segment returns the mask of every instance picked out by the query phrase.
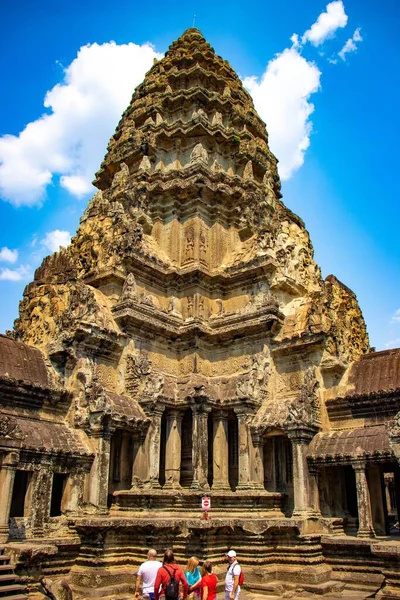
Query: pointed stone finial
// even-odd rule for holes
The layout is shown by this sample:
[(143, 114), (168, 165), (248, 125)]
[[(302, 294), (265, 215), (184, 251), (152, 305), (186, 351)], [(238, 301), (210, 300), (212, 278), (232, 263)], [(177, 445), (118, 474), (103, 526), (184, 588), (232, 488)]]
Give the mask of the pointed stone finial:
[(155, 123), (152, 117), (151, 116), (147, 118), (144, 124), (145, 125), (154, 125)]
[(152, 170), (151, 169), (151, 165), (149, 157), (145, 155), (143, 157), (139, 166), (139, 170), (148, 171)]
[(253, 171), (253, 167), (252, 162), (253, 161), (249, 160), (246, 165), (244, 169), (243, 175), (243, 179), (247, 180), (252, 179), (254, 178)]
[(198, 142), (193, 149), (191, 155), (191, 162), (202, 162), (207, 164), (208, 162), (208, 153), (206, 149), (204, 147), (201, 142)]
[(112, 183), (112, 187), (115, 187), (125, 182), (129, 176), (129, 168), (125, 162), (121, 162), (120, 165), (120, 170), (116, 172), (113, 178)]
[(230, 86), (225, 86), (223, 93), (223, 97), (226, 98), (230, 98), (231, 96), (231, 91), (229, 87)]
[(160, 113), (157, 112), (156, 115), (156, 125), (158, 125), (162, 124), (164, 120), (163, 119), (163, 118)]
[(212, 119), (211, 124), (215, 126), (216, 125), (222, 125), (222, 115), (221, 113), (217, 111), (213, 116)]

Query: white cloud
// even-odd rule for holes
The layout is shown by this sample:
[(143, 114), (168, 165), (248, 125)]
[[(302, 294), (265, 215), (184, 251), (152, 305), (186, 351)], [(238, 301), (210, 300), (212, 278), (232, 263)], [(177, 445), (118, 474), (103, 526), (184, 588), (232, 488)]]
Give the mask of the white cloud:
[(354, 32), (353, 36), (347, 40), (343, 47), (339, 52), (338, 54), (340, 58), (344, 61), (346, 60), (346, 54), (356, 51), (358, 47), (357, 43), (362, 41), (363, 39), (360, 33), (360, 28), (357, 28)]
[(15, 263), (18, 259), (18, 250), (12, 250), (7, 247), (3, 247), (0, 251), (0, 261), (5, 262)]
[(318, 46), (323, 43), (326, 39), (334, 37), (335, 34), (338, 28), (342, 28), (346, 26), (348, 20), (342, 0), (337, 0), (330, 3), (326, 6), (326, 12), (322, 12), (315, 23), (303, 34), (302, 39), (303, 44), (308, 41), (311, 42), (314, 46)]
[(398, 309), (397, 309), (391, 319), (392, 322), (399, 322), (400, 324), (400, 308)]
[(309, 101), (311, 95), (320, 89), (320, 79), (321, 73), (314, 63), (306, 60), (299, 52), (296, 47), (296, 38), (292, 38), (295, 44), (292, 48), (287, 48), (270, 61), (265, 72), (260, 81), (253, 77), (244, 79), (244, 83), (249, 90), (253, 97), (256, 109), (267, 125), (271, 150), (279, 159), (279, 172), (282, 179), (287, 179), (304, 163), (304, 154), (310, 143), (310, 136), (313, 124), (308, 120), (314, 109), (314, 105)]
[(6, 268), (0, 269), (0, 280), (17, 282), (24, 280), (28, 280), (32, 278), (32, 268), (28, 265), (22, 265), (16, 269), (12, 269)]
[(71, 239), (71, 235), (68, 231), (64, 231), (56, 229), (56, 230), (48, 232), (45, 236), (41, 241), (41, 245), (47, 250), (51, 252), (55, 252), (59, 251), (60, 246), (67, 247), (70, 243)]
[(123, 111), (129, 102), (135, 86), (139, 84), (155, 58), (161, 58), (148, 43), (141, 46), (132, 43), (121, 45), (111, 42), (102, 44), (95, 43), (80, 48), (77, 56), (64, 71), (64, 81), (52, 88), (46, 95), (44, 105), (50, 112), (28, 124), (18, 136), (5, 135), (0, 138), (0, 196), (16, 206), (38, 204), (43, 200), (47, 186), (54, 182), (54, 176), (60, 176), (60, 184), (72, 194), (79, 197), (91, 190), (91, 181), (102, 160), (107, 143)]
[(389, 349), (394, 348), (400, 348), (400, 338), (396, 338), (394, 339), (389, 341), (385, 344), (385, 348)]

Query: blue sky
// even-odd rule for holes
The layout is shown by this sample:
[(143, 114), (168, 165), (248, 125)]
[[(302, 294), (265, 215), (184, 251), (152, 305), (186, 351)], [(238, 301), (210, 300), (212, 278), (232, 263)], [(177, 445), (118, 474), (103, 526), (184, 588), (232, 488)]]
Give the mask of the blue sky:
[(251, 89), (258, 111), (267, 123), (272, 150), (278, 155), (283, 182), (284, 202), (305, 220), (324, 276), (333, 273), (357, 294), (369, 331), (371, 344), (379, 349), (400, 346), (400, 273), (398, 225), (398, 159), (400, 72), (398, 68), (400, 8), (398, 1), (347, 0), (332, 2), (283, 0), (279, 3), (267, 1), (249, 4), (234, 1), (169, 3), (155, 1), (151, 3), (93, 0), (61, 2), (21, 0), (3, 0), (0, 6), (0, 182), (0, 332), (12, 327), (24, 287), (43, 257), (74, 233), (91, 193), (89, 182), (104, 155), (108, 137), (112, 134), (131, 92), (152, 62), (153, 55), (162, 53), (196, 19), (196, 25), (219, 54), (227, 59)]

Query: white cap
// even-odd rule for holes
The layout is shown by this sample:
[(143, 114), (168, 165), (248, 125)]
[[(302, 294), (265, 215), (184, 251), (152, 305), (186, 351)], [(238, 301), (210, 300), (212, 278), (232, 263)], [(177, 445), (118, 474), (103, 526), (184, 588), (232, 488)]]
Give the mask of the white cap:
[(233, 550), (231, 550), (227, 552), (227, 556), (231, 558), (236, 557), (236, 552)]

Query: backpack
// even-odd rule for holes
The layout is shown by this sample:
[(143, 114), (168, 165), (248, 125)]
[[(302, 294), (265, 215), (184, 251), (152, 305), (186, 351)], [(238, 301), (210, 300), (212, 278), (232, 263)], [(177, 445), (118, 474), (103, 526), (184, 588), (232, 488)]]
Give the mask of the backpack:
[(176, 569), (173, 571), (172, 576), (168, 569), (163, 565), (163, 567), (167, 572), (170, 578), (166, 585), (164, 589), (165, 595), (166, 600), (177, 600), (179, 593), (179, 582), (175, 578)]
[[(238, 585), (241, 587), (243, 585), (244, 581), (244, 575), (242, 567), (237, 563), (240, 567), (241, 570), (240, 571)], [(233, 571), (233, 567), (232, 569), (231, 574), (234, 579)], [(232, 567), (235, 565), (229, 565), (228, 570)]]

